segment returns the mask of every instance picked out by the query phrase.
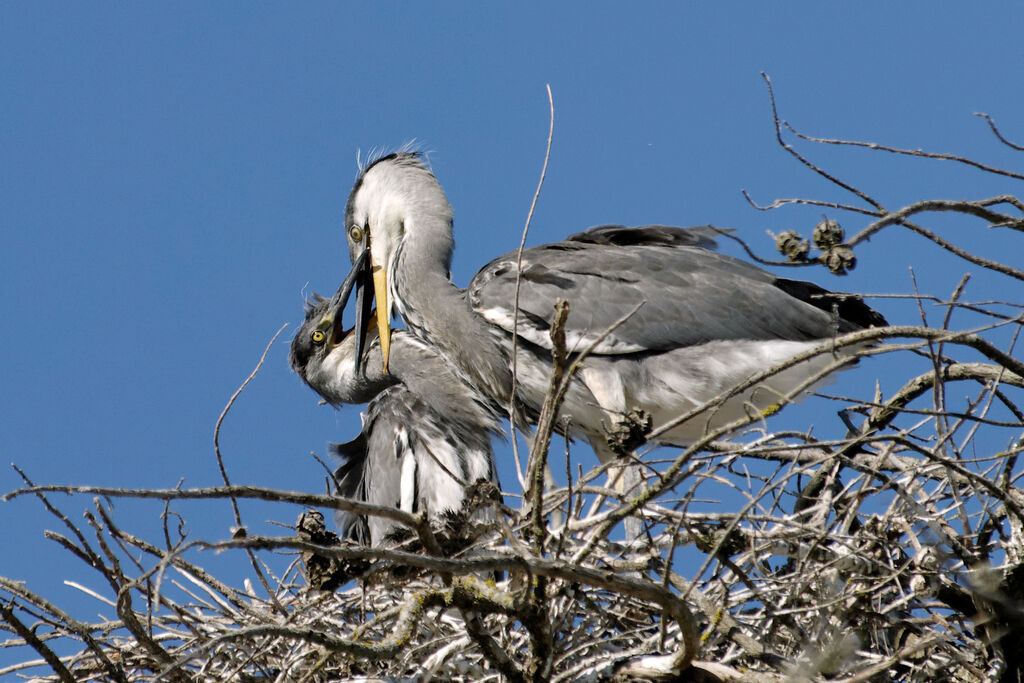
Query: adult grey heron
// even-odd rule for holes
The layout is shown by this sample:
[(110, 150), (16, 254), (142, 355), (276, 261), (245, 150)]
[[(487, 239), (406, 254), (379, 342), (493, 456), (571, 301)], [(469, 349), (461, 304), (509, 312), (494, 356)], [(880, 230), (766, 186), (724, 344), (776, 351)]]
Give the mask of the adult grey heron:
[[(783, 279), (747, 263), (712, 250), (713, 238), (700, 230), (655, 226), (628, 228), (608, 226), (580, 233), (560, 242), (523, 250), (517, 324), (514, 308), (518, 254), (509, 252), (483, 267), (464, 290), (448, 280), (453, 247), (453, 211), (439, 182), (419, 154), (402, 152), (381, 157), (362, 170), (347, 201), (344, 227), (351, 255), (362, 286), (374, 288), (383, 357), (386, 366), (391, 312), (399, 314), (412, 334), (433, 344), (467, 381), (498, 406), (508, 406), (513, 385), (511, 365), (513, 335), (517, 336), (517, 404), (527, 419), (539, 409), (548, 383), (551, 343), (548, 337), (555, 299), (565, 299), (571, 304), (565, 332), (569, 349), (581, 350), (642, 303), (633, 315), (596, 345), (568, 392), (562, 411), (575, 435), (587, 437), (602, 461), (611, 457), (605, 442), (606, 425), (636, 407), (647, 411), (658, 426), (701, 405), (758, 372), (785, 361), (835, 335), (885, 322), (882, 316), (855, 297), (834, 294), (811, 283)], [(660, 437), (660, 443), (682, 445), (699, 438), (707, 429), (740, 418), (751, 405), (764, 410), (833, 361), (832, 357), (818, 357), (781, 373), (704, 414), (679, 425)], [(365, 319), (366, 306), (356, 322), (360, 331)]]
[[(379, 340), (371, 329), (368, 351), (356, 367), (356, 335), (344, 330), (340, 319), (347, 292), (330, 300), (315, 295), (307, 305), (305, 320), (293, 340), (289, 358), (292, 368), (305, 382), (332, 405), (369, 402), (361, 431), (353, 441), (333, 446), (344, 462), (334, 475), (338, 495), (378, 505), (395, 507), (411, 513), (426, 511), (432, 520), (462, 507), (466, 486), (481, 478), (497, 483), (490, 436), (501, 433), (500, 421), (428, 343), (400, 330), (392, 335), (388, 373), (383, 370)], [(364, 518), (342, 510), (335, 515), (340, 536), (375, 546), (381, 545), (396, 528), (392, 521), (378, 517)]]

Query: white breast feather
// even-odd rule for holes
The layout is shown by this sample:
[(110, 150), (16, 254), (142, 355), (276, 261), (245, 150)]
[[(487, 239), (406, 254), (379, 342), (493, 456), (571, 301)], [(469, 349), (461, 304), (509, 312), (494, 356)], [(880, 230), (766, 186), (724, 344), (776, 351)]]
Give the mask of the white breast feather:
[(416, 489), (417, 466), (415, 454), (409, 446), (407, 431), (403, 429), (396, 434), (396, 439), (400, 445), (402, 455), (401, 468), (400, 499), (400, 509), (413, 514)]

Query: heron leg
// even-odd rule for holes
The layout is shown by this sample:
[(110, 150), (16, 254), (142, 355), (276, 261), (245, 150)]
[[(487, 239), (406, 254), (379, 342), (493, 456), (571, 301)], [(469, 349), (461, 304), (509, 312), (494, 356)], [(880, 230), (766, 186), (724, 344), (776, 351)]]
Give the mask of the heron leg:
[[(563, 527), (566, 522), (565, 516), (560, 506), (552, 509), (550, 516), (550, 529), (556, 529)], [(553, 491), (558, 490), (559, 486), (553, 475), (549, 464), (545, 464), (544, 475), (545, 491)]]
[[(627, 410), (627, 398), (621, 377), (614, 369), (606, 370), (593, 367), (584, 367), (580, 372), (581, 378), (608, 419), (609, 426), (605, 426), (606, 433), (602, 435), (591, 435), (589, 441), (601, 463), (616, 462), (608, 469), (608, 486), (626, 497), (638, 494), (643, 484), (643, 476), (639, 465), (629, 463), (627, 458), (632, 456), (636, 448), (643, 444), (652, 427), (651, 415), (639, 409)], [(642, 521), (639, 517), (632, 516), (624, 520), (626, 540), (631, 541), (642, 539), (644, 533)], [(600, 496), (595, 503), (595, 508), (604, 502)]]
[[(601, 462), (615, 462), (608, 469), (607, 476), (608, 480), (607, 487), (618, 492), (623, 500), (628, 500), (642, 491), (643, 481), (641, 466), (637, 463), (631, 463), (628, 459), (631, 455), (617, 457), (608, 446), (606, 440), (597, 438), (591, 438), (590, 443)], [(640, 517), (634, 515), (627, 518), (623, 522), (626, 540), (631, 541), (640, 540), (644, 535), (643, 523)], [(598, 496), (588, 512), (588, 516), (596, 514), (605, 501), (605, 496)]]

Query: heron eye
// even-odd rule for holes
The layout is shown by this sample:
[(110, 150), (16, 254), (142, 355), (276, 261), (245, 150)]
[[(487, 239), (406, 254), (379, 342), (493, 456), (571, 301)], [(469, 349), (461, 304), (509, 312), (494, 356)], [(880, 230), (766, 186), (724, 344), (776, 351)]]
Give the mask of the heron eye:
[(362, 240), (363, 234), (362, 230), (357, 226), (352, 226), (350, 229), (349, 234), (352, 240), (358, 242)]
[(311, 337), (313, 342), (319, 344), (323, 342), (325, 338), (325, 333), (319, 330), (313, 332)]

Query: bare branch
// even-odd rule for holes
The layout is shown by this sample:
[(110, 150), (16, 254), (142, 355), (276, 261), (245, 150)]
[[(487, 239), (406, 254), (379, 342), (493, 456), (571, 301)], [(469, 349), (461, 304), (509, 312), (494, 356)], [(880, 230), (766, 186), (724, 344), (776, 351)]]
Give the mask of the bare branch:
[[(599, 484), (607, 466), (587, 470), (566, 458), (567, 488), (543, 491), (543, 470), (566, 390), (603, 336), (582, 352), (564, 347), (559, 314), (552, 325), (554, 370), (531, 444), (522, 506), (514, 509), (474, 492), (463, 509), (443, 519), (326, 495), (230, 484), (219, 446), (219, 427), (244, 383), (219, 418), (214, 445), (225, 486), (149, 490), (91, 486), (38, 486), (19, 470), (25, 485), (3, 499), (34, 495), (61, 526), (43, 533), (72, 558), (66, 583), (98, 603), (97, 623), (81, 622), (19, 581), (0, 577), (0, 645), (27, 656), (0, 671), (45, 681), (254, 680), (491, 681), (717, 680), (721, 681), (1016, 680), (1024, 669), (1024, 475), (1024, 365), (1015, 346), (1024, 325), (1024, 307), (1009, 294), (967, 301), (967, 276), (950, 270), (948, 277), (914, 282), (914, 292), (870, 295), (915, 313), (921, 324), (866, 329), (836, 337), (728, 388), (708, 403), (656, 426), (653, 439), (687, 420), (705, 428), (686, 448), (649, 448), (635, 459), (643, 480), (635, 497)], [(789, 155), (857, 200), (784, 198), (758, 208), (811, 207), (815, 229), (786, 235), (788, 266), (824, 263), (836, 271), (851, 268), (854, 248), (901, 225), (968, 263), (1024, 280), (1014, 258), (1024, 226), (1024, 203), (999, 189), (976, 200), (913, 199), (894, 212), (795, 151), (782, 135), (817, 144), (920, 157), (920, 163), (950, 161), (1005, 178), (1018, 176), (963, 157), (802, 135), (779, 118), (767, 76), (777, 142)], [(320, 523), (322, 533), (280, 538), (254, 529), (225, 540), (193, 539), (169, 529), (171, 514), (183, 521), (208, 500), (230, 501), (239, 533), (241, 499), (266, 501), (277, 516), (294, 519), (294, 505), (380, 517), (408, 530), (401, 540), (375, 548), (340, 541)], [(753, 405), (720, 421), (726, 400), (764, 386), (773, 375), (815, 358), (818, 372), (762, 410)], [(147, 500), (163, 521), (154, 544), (116, 518), (112, 499)], [(953, 239), (927, 222), (938, 213), (974, 229), (986, 228), (1006, 257), (983, 257), (966, 237)], [(887, 373), (873, 388), (823, 392), (818, 381), (857, 361), (850, 373)], [(84, 502), (85, 518), (74, 521), (52, 504), (56, 493), (104, 497)], [(819, 223), (821, 210), (847, 213), (862, 223), (849, 241), (831, 215)], [(648, 537), (620, 540), (619, 529), (642, 518)], [(556, 510), (565, 517), (549, 529), (545, 516)], [(783, 429), (773, 416), (785, 407), (789, 421)], [(723, 231), (764, 264), (743, 240)], [(1014, 146), (984, 117), (1001, 143)], [(253, 572), (267, 593), (252, 590)]]
[(988, 124), (992, 132), (1002, 143), (1011, 148), (1018, 151), (1024, 151), (1024, 147), (1011, 142), (1004, 137), (995, 125), (993, 120), (988, 114), (982, 113), (976, 113), (975, 115), (984, 119)]

